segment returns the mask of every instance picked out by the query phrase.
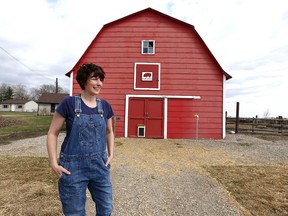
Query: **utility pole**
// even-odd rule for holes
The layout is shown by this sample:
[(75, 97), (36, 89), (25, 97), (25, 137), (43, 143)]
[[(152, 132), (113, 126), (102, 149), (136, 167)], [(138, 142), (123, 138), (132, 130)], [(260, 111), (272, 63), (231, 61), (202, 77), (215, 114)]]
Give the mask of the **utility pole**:
[(58, 93), (58, 78), (56, 78), (56, 93)]

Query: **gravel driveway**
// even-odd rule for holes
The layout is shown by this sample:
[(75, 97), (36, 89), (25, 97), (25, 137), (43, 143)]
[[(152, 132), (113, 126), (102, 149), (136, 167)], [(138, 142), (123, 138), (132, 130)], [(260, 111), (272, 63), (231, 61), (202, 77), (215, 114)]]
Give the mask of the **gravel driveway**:
[[(226, 215), (232, 216), (249, 215), (229, 194), (218, 182), (209, 176), (201, 166), (209, 165), (263, 165), (288, 164), (288, 146), (287, 141), (266, 141), (249, 136), (237, 134), (230, 134), (223, 140), (204, 140), (172, 139), (165, 140), (161, 139), (146, 139), (116, 138), (115, 143), (115, 155), (111, 170), (111, 175), (114, 192), (114, 210), (113, 215), (118, 216), (133, 215), (142, 216), (155, 215), (159, 216), (180, 215), (188, 215), (199, 216), (207, 215), (211, 216)], [(0, 146), (0, 154), (24, 155), (37, 156), (47, 156), (46, 147), (46, 136), (16, 141), (9, 145)], [(93, 205), (88, 193), (87, 211), (87, 215), (95, 215)], [(59, 143), (62, 142), (64, 135), (59, 136)]]

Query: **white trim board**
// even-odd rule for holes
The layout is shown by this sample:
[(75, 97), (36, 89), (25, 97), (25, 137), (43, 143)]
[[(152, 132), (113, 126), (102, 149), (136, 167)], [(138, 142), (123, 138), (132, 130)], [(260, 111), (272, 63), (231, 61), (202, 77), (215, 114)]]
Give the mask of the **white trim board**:
[[(160, 83), (161, 77), (160, 79), (161, 75), (161, 64), (159, 63), (151, 63), (139, 62), (135, 62), (134, 65), (134, 90), (160, 90), (160, 86), (161, 82)], [(156, 88), (137, 88), (136, 86), (137, 72), (136, 67), (137, 69), (137, 65), (158, 65), (158, 87)]]

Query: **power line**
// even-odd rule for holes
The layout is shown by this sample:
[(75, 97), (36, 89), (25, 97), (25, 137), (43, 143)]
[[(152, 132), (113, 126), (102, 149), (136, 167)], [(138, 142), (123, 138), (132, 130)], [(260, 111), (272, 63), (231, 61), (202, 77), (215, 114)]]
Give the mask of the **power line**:
[(45, 79), (49, 79), (54, 80), (51, 78), (47, 77), (42, 74), (37, 72), (37, 71), (32, 69), (17, 58), (10, 53), (4, 48), (1, 46), (0, 47), (0, 48), (9, 56), (14, 60), (18, 62), (20, 64), (26, 68), (30, 71), (34, 73), (36, 73), (41, 76), (47, 78)]
[(35, 71), (22, 62), (14, 56), (7, 51), (7, 50), (0, 46), (1, 49), (8, 55), (13, 59), (29, 70), (33, 72), (35, 72)]

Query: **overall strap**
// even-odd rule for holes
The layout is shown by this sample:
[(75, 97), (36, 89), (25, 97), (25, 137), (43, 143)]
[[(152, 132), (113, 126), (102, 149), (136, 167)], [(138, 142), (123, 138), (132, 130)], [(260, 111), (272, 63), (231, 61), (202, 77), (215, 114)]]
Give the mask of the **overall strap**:
[(101, 99), (97, 98), (96, 98), (98, 110), (98, 112), (103, 119), (103, 117), (104, 111), (103, 111)]
[(80, 95), (75, 95), (75, 113), (77, 117), (79, 117), (81, 112), (82, 112), (81, 107), (81, 100)]

